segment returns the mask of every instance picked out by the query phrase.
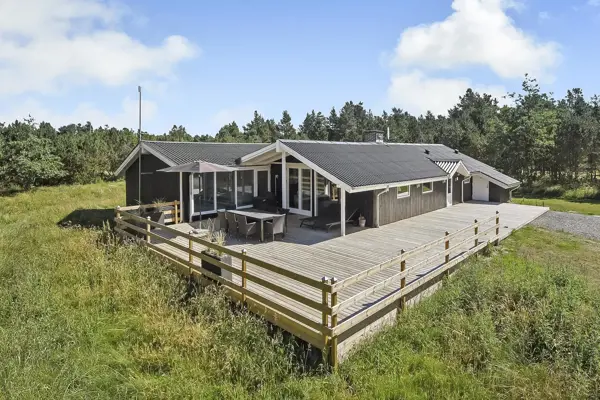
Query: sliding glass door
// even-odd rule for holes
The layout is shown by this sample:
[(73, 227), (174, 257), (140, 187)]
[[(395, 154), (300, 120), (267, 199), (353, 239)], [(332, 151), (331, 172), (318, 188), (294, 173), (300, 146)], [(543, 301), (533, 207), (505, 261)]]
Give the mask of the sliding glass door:
[(234, 172), (216, 172), (217, 190), (217, 194), (216, 198), (217, 202), (216, 207), (217, 210), (226, 209), (236, 209), (235, 198), (235, 189)]
[(192, 185), (192, 201), (194, 212), (205, 212), (214, 210), (214, 173), (205, 173), (201, 174), (193, 174)]
[(225, 209), (248, 208), (252, 207), (254, 196), (259, 192), (266, 196), (269, 188), (270, 173), (268, 167), (263, 167), (259, 170), (249, 169), (242, 169), (232, 172), (191, 173), (189, 178), (190, 186), (190, 190), (189, 197), (191, 206), (189, 212), (191, 216), (216, 213), (217, 210)]
[(308, 215), (312, 215), (312, 204), (311, 200), (312, 186), (312, 172), (310, 168), (306, 167), (288, 167), (288, 208), (293, 212), (297, 214)]

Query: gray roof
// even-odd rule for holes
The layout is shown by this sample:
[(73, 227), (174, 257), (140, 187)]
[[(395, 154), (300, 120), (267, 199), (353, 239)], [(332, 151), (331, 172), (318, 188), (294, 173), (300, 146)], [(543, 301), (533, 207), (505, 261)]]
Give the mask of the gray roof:
[(423, 154), (426, 149), (429, 150), (429, 158), (434, 161), (444, 161), (461, 160), (470, 173), (474, 173), (478, 172), (502, 183), (508, 187), (514, 187), (519, 185), (519, 181), (504, 174), (492, 167), (465, 154), (458, 152), (442, 144), (419, 144), (418, 146)]
[(351, 187), (357, 187), (400, 182), (444, 177), (448, 174), (428, 159), (413, 145), (390, 145), (383, 143), (325, 142), (321, 141), (292, 141), (282, 140), (281, 142), (333, 176)]
[(143, 141), (144, 145), (159, 153), (177, 165), (198, 161), (203, 161), (223, 165), (235, 165), (235, 160), (242, 156), (258, 150), (268, 145), (267, 144), (249, 143), (219, 143), (197, 142), (178, 142), (156, 141)]
[[(443, 177), (448, 174), (435, 162), (456, 162), (461, 160), (470, 173), (478, 172), (488, 176), (509, 187), (517, 186), (519, 182), (488, 165), (461, 153), (457, 153), (452, 149), (441, 144), (419, 144), (348, 142), (302, 141), (280, 140), (282, 143), (341, 181), (354, 188), (366, 186)], [(429, 149), (429, 154), (424, 152)]]

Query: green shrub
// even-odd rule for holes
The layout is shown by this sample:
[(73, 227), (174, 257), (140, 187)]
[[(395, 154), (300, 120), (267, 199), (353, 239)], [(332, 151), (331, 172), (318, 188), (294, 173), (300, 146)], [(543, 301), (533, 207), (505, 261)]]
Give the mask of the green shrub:
[(587, 200), (585, 199), (593, 200), (600, 200), (600, 188), (591, 186), (582, 186), (577, 188), (568, 190), (564, 193), (564, 197), (568, 199), (575, 200)]

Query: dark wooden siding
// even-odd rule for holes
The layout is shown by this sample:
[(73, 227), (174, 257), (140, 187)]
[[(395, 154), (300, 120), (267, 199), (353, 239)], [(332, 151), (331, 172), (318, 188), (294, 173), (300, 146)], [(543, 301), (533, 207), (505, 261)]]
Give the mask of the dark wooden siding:
[(373, 226), (374, 222), (373, 207), (373, 191), (365, 191), (367, 192), (349, 193), (346, 194), (346, 218), (349, 218), (351, 213), (357, 209), (358, 209), (360, 214), (364, 216), (366, 220), (366, 226)]
[(473, 178), (469, 179), (469, 183), (463, 183), (463, 199), (466, 203), (466, 201), (471, 201), (472, 199), (472, 179)]
[(463, 182), (466, 178), (466, 177), (458, 173), (454, 175), (452, 182), (453, 186), (453, 204), (457, 204), (463, 202), (470, 201), (472, 198), (472, 189), (471, 184), (463, 184)]
[[(164, 162), (152, 155), (142, 155), (142, 190), (140, 202), (144, 204), (149, 204), (158, 199), (166, 201), (173, 201), (179, 199), (179, 173), (171, 173), (157, 172), (157, 170), (168, 167)], [(126, 199), (127, 205), (133, 205), (138, 204), (138, 159), (130, 166), (126, 172)]]
[[(446, 206), (446, 181), (439, 181), (433, 183), (433, 193), (422, 194), (422, 185), (412, 185), (410, 189), (410, 197), (397, 199), (397, 188), (390, 188), (389, 192), (385, 193), (380, 196), (379, 205), (380, 210), (379, 219), (380, 226), (443, 208)], [(373, 191), (374, 204), (376, 204), (376, 198), (378, 191)]]
[(504, 189), (497, 185), (491, 182), (489, 184), (489, 198), (490, 202), (500, 202), (498, 203), (508, 202), (510, 199), (510, 192), (508, 189)]
[(451, 181), (452, 189), (452, 202), (453, 204), (457, 204), (462, 202), (462, 181), (463, 177), (459, 174), (455, 174), (452, 179)]

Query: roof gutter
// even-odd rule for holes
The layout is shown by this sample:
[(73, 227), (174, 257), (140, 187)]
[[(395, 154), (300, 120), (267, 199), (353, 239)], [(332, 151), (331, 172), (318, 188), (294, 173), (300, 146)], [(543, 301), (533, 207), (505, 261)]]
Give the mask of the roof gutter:
[(377, 192), (376, 199), (376, 227), (379, 228), (380, 226), (380, 196), (385, 193), (389, 192), (390, 187), (388, 185), (387, 187), (378, 193)]

